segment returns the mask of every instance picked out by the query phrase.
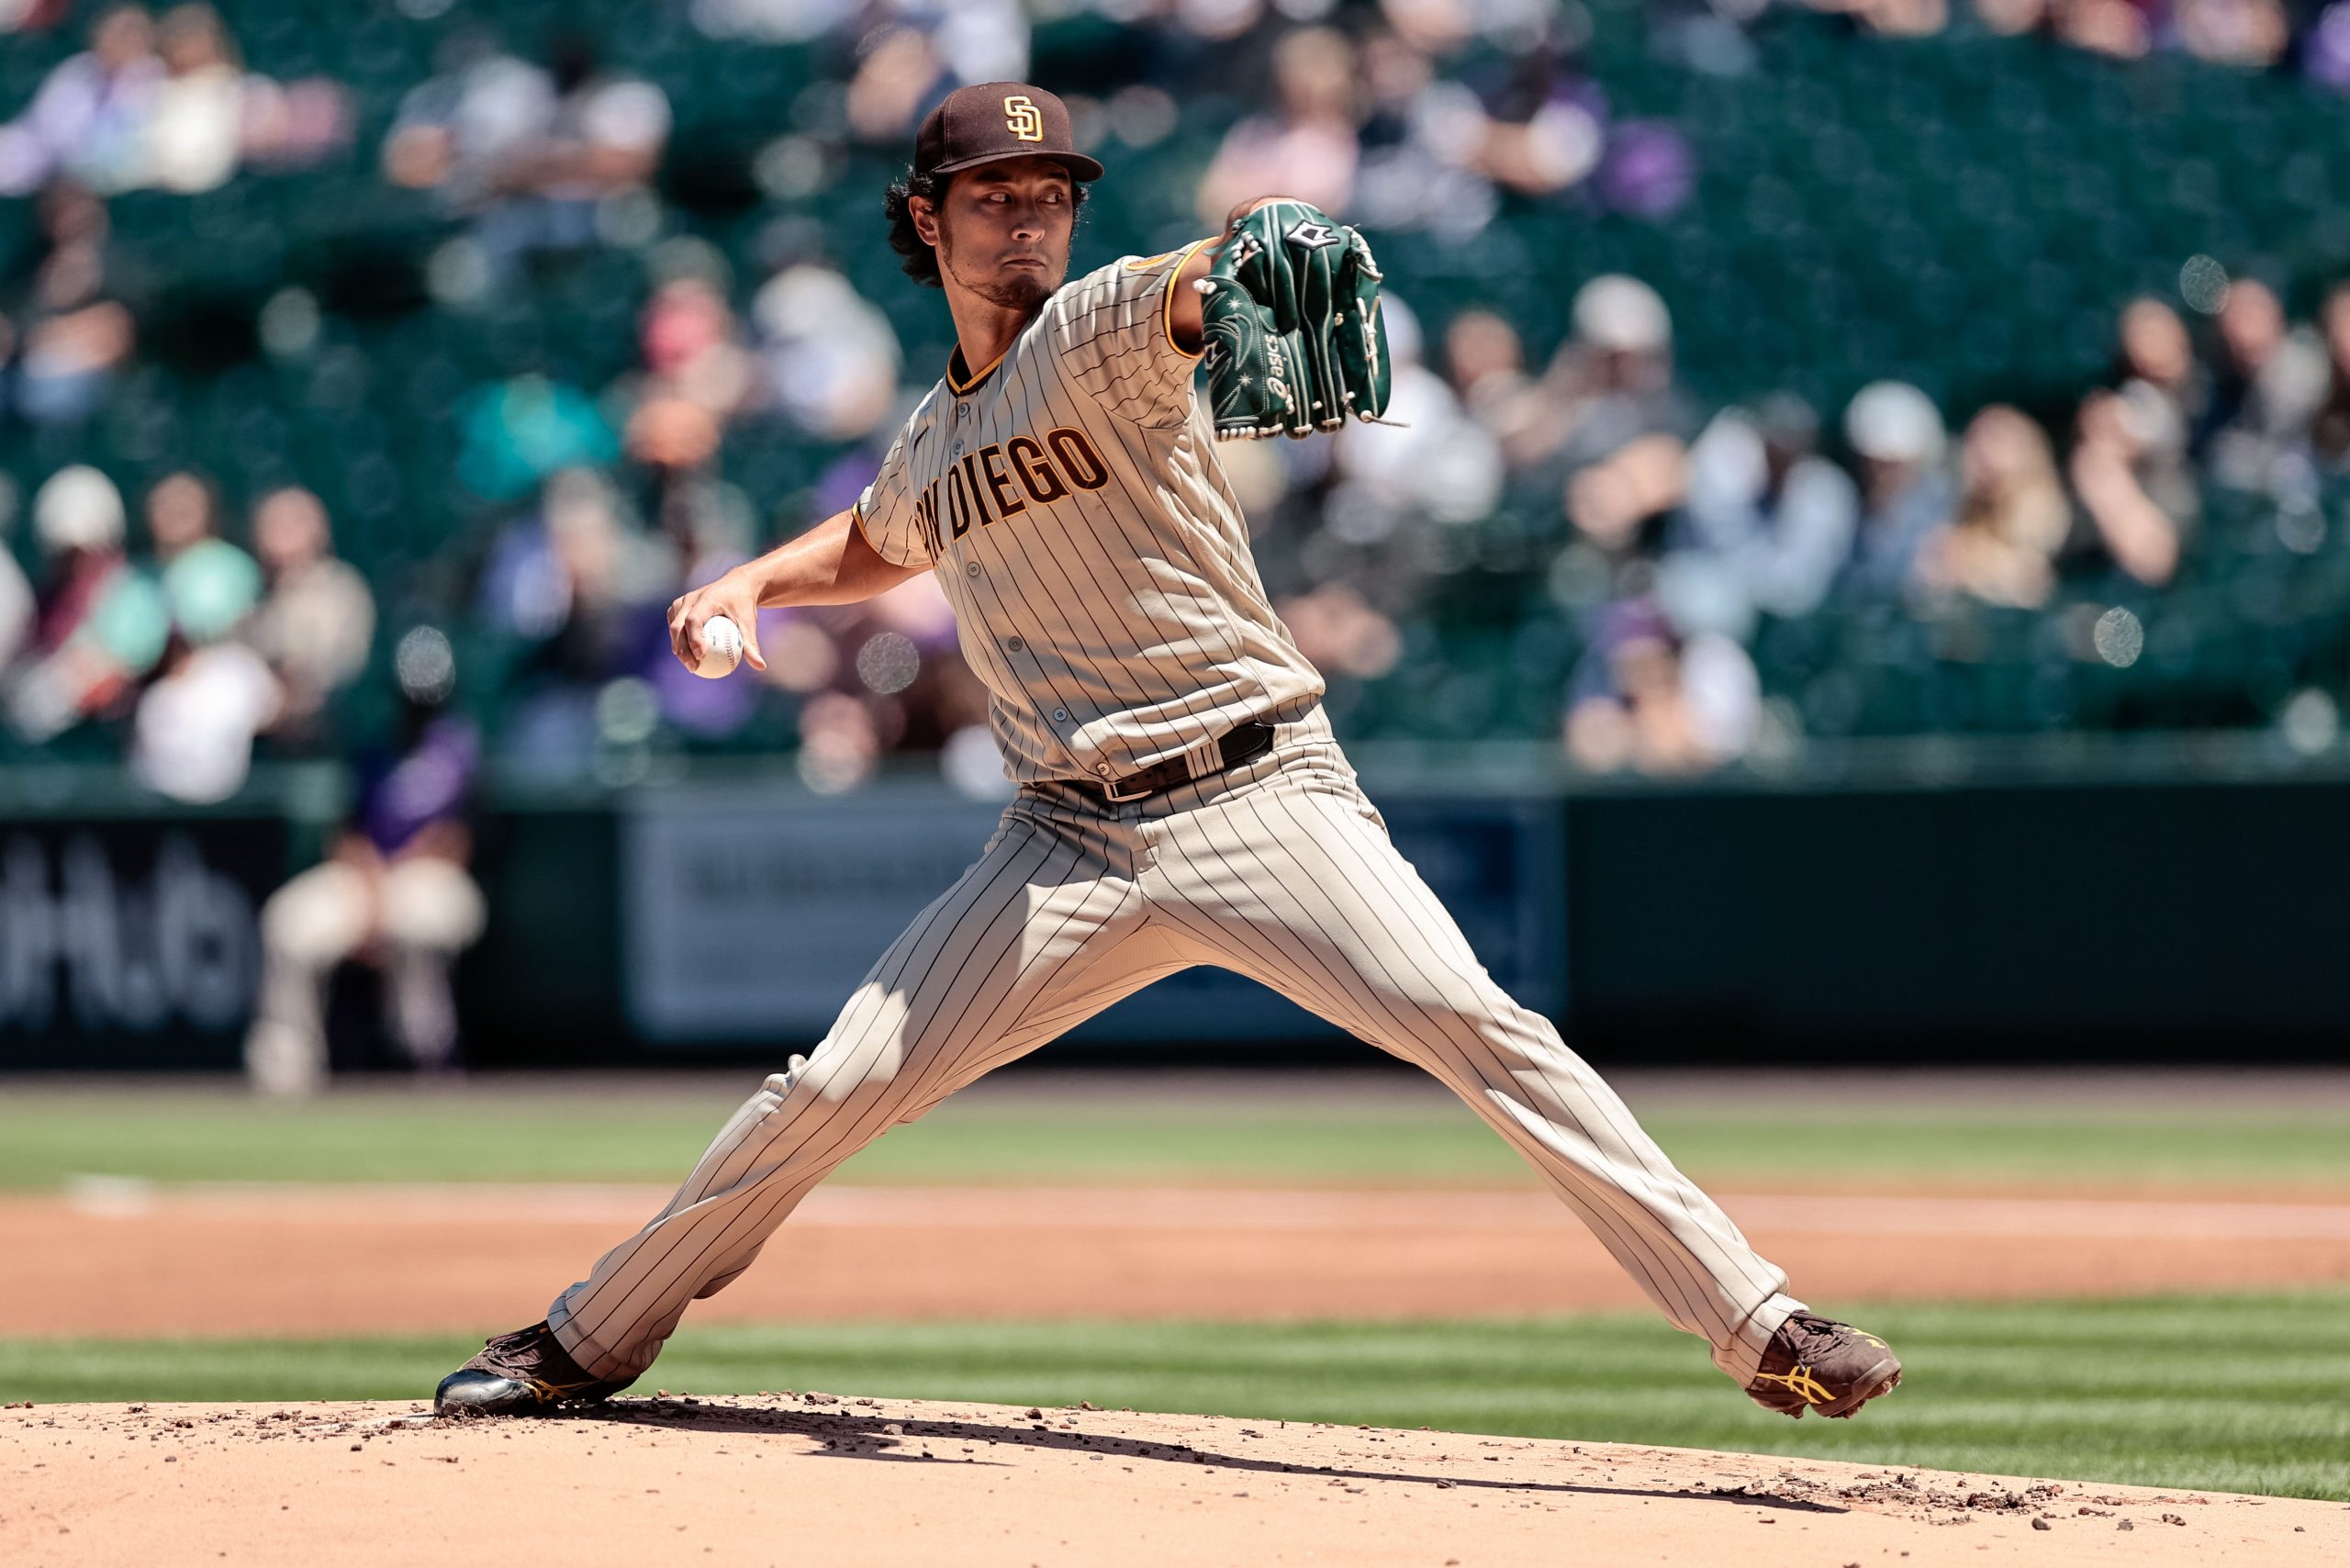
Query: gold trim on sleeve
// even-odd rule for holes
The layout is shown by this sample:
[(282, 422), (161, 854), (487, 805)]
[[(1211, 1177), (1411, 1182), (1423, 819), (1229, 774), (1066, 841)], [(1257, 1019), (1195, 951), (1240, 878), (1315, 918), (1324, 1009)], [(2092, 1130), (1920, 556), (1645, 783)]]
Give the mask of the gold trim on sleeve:
[(1184, 357), (1196, 360), (1203, 355), (1205, 348), (1204, 335), (1200, 351), (1183, 351), (1173, 338), (1171, 329), (1171, 312), (1181, 274), (1195, 252), (1212, 241), (1203, 237), (1184, 249), (1168, 274), (1161, 312), (1162, 335), (1171, 349)]

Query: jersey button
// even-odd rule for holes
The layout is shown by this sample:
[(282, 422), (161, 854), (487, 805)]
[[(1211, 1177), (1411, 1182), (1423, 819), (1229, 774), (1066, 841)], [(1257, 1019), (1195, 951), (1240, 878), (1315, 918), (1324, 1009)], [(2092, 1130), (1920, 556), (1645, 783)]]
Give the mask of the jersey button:
[(1019, 654), (1024, 650), (1024, 641), (1022, 637), (1016, 635), (1007, 638), (1004, 644), (1008, 652), (1014, 654)]
[(1069, 718), (1069, 711), (1064, 708), (1058, 708), (1053, 711), (1053, 718), (1058, 722), (1067, 722)]
[(976, 578), (981, 574), (981, 566), (976, 560), (968, 564), (966, 569), (967, 576)]
[(965, 452), (965, 443), (959, 441), (954, 443), (952, 450), (954, 454), (958, 456)]
[(1113, 768), (1109, 765), (1105, 763), (1097, 766), (1097, 774), (1105, 778), (1113, 777)]

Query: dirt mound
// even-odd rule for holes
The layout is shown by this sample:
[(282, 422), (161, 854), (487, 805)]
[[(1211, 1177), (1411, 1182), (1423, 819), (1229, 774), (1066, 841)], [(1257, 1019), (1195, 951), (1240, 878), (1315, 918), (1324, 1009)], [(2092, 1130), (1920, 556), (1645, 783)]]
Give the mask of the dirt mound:
[(1013, 1565), (1339, 1562), (1433, 1568), (1573, 1562), (1965, 1562), (2317, 1565), (2350, 1554), (2350, 1508), (2335, 1504), (1863, 1467), (1691, 1450), (1108, 1411), (865, 1399), (808, 1393), (720, 1399), (623, 1398), (591, 1413), (546, 1421), (436, 1420), (417, 1405), (61, 1406), (0, 1410), (0, 1560), (19, 1566), (171, 1562), (562, 1565), (666, 1562)]

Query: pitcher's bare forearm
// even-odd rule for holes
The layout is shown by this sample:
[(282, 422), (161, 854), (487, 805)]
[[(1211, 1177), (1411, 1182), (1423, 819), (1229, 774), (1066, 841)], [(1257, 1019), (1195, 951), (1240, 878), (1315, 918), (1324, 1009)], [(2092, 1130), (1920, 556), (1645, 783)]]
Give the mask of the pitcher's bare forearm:
[(755, 611), (760, 608), (845, 604), (871, 599), (929, 569), (926, 564), (901, 567), (876, 554), (848, 511), (844, 510), (765, 554), (676, 599), (669, 608), (668, 623), (674, 654), (691, 669), (703, 656), (702, 627), (714, 617), (726, 616), (743, 633), (745, 658), (757, 669), (767, 668), (757, 640)]

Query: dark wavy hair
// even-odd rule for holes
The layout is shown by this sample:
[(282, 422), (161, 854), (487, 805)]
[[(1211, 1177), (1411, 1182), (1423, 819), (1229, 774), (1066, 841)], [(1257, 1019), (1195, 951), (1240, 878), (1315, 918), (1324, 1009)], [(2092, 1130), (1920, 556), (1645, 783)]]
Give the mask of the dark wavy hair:
[[(936, 210), (954, 175), (917, 174), (910, 170), (902, 178), (886, 187), (883, 208), (889, 226), (889, 244), (902, 259), (902, 271), (918, 283), (934, 287), (944, 287), (935, 250), (920, 237), (910, 211), (910, 198), (918, 196), (931, 203)], [(1071, 178), (1072, 230), (1080, 218), (1089, 191), (1086, 183)]]

